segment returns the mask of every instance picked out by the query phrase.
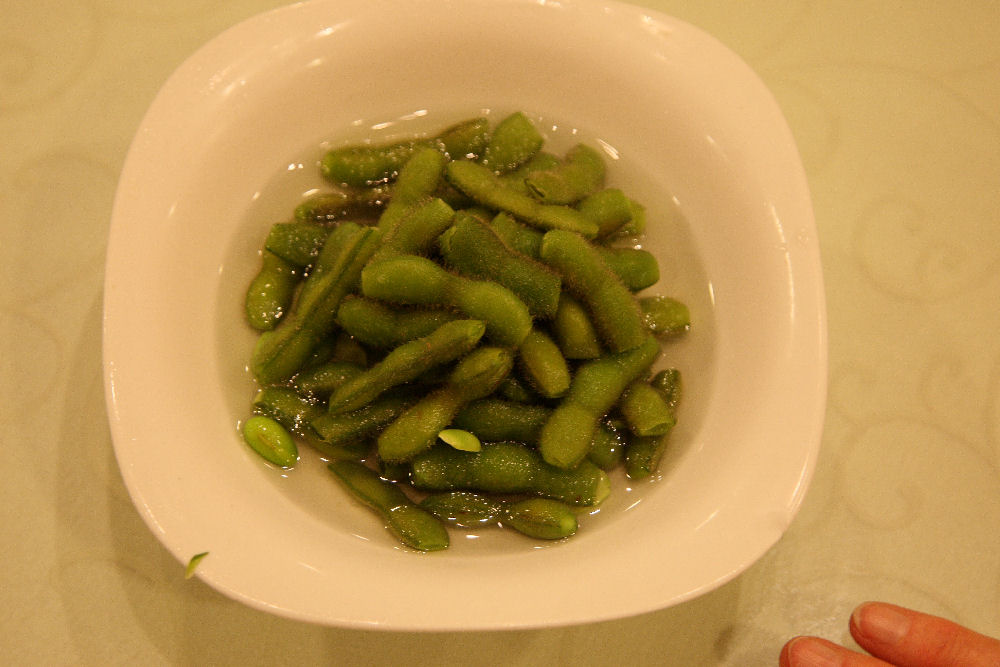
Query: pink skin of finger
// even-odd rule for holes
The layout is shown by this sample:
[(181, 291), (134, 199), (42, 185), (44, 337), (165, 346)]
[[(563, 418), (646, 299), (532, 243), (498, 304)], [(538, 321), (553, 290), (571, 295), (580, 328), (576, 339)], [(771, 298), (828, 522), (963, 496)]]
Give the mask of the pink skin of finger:
[(869, 652), (870, 656), (855, 652), (823, 639), (812, 637), (795, 637), (784, 646), (779, 657), (780, 667), (942, 667), (1000, 667), (1000, 641), (978, 633), (945, 619), (925, 614), (887, 603), (869, 602), (861, 605), (854, 610), (850, 622), (850, 631), (858, 645)]

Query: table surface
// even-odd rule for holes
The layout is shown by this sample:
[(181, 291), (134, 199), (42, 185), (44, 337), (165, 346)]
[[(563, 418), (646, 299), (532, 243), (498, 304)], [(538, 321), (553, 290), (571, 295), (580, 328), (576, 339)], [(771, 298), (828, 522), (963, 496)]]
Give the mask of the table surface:
[(0, 362), (0, 414), (7, 471), (0, 495), (3, 538), (0, 585), (0, 647), (21, 664), (222, 664), (430, 662), (452, 664), (584, 664), (772, 665), (784, 640), (803, 632), (848, 642), (848, 613), (860, 601), (883, 598), (955, 619), (987, 633), (1000, 632), (1000, 328), (1000, 5), (989, 1), (933, 2), (646, 0), (640, 4), (676, 16), (711, 32), (750, 63), (778, 98), (800, 147), (812, 192), (823, 259), (829, 314), (830, 378), (826, 426), (814, 481), (801, 511), (784, 538), (743, 575), (705, 596), (660, 612), (588, 626), (502, 633), (414, 634), (345, 630), (298, 623), (250, 609), (178, 574), (178, 566), (134, 510), (116, 467), (105, 411), (101, 362), (101, 300), (104, 254), (113, 194), (128, 145), (155, 92), (182, 60), (227, 26), (281, 3), (263, 0), (133, 2), (102, 0), (74, 3), (13, 0), (0, 21)]

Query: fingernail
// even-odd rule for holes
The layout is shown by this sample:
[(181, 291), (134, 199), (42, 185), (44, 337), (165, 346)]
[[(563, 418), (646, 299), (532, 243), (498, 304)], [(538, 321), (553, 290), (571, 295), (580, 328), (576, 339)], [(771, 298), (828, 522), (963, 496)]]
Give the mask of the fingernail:
[(852, 615), (855, 626), (865, 637), (885, 643), (896, 644), (905, 637), (909, 630), (911, 621), (906, 615), (889, 605), (877, 603), (867, 603), (858, 607)]
[(815, 638), (809, 637), (802, 637), (792, 640), (789, 646), (788, 654), (790, 667), (839, 667), (842, 663), (842, 654), (835, 648)]

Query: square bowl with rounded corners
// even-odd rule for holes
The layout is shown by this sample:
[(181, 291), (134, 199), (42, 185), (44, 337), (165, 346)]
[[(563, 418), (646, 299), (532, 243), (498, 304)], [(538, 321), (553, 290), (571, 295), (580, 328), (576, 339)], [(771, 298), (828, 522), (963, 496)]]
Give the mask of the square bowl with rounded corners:
[[(712, 590), (745, 570), (779, 539), (790, 523), (808, 487), (817, 454), (825, 405), (826, 367), (825, 311), (818, 247), (806, 179), (789, 130), (769, 90), (739, 58), (702, 31), (672, 18), (625, 4), (587, 0), (314, 0), (265, 13), (234, 26), (201, 48), (170, 77), (147, 112), (128, 154), (115, 200), (108, 248), (104, 308), (104, 360), (108, 408), (116, 455), (131, 498), (150, 529), (181, 563), (207, 551), (195, 574), (215, 589), (248, 605), (284, 616), (329, 625), (400, 630), (467, 630), (554, 626), (618, 618), (663, 608)], [(656, 479), (637, 483), (614, 475), (612, 497), (596, 512), (582, 515), (580, 532), (568, 540), (542, 544), (500, 529), (453, 533), (451, 549), (422, 554), (399, 547), (374, 514), (348, 497), (311, 451), (290, 472), (269, 467), (242, 443), (237, 426), (249, 413), (254, 388), (246, 368), (255, 337), (243, 321), (242, 300), (269, 225), (285, 219), (302, 196), (323, 188), (315, 163), (327, 146), (429, 133), (459, 119), (486, 114), (492, 122), (517, 109), (532, 116), (556, 152), (580, 140), (601, 148), (608, 157), (609, 181), (647, 206), (649, 224), (644, 246), (659, 256), (662, 278), (648, 293), (673, 295), (689, 304), (694, 326), (683, 340), (665, 343), (661, 364), (681, 368), (686, 386), (678, 423)]]

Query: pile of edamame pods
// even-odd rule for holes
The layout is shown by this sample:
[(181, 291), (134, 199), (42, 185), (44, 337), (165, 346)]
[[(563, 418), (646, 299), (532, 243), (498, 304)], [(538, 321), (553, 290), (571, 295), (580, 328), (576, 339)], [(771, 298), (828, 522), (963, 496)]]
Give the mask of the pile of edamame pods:
[(633, 480), (653, 475), (674, 424), (682, 386), (677, 368), (651, 372), (661, 352), (660, 339), (684, 334), (691, 324), (687, 307), (675, 298), (636, 294), (660, 279), (656, 258), (633, 243), (645, 228), (645, 210), (618, 188), (605, 187), (605, 161), (598, 150), (580, 143), (559, 157), (543, 149), (544, 138), (530, 118), (519, 111), (490, 126), (488, 118), (473, 118), (437, 134), (386, 145), (360, 145), (328, 151), (319, 165), (331, 191), (309, 197), (295, 209), (293, 221), (273, 224), (263, 245), (261, 269), (248, 288), (245, 305), (249, 324), (261, 332), (249, 365), (260, 388), (242, 428), (245, 441), (270, 463), (289, 468), (298, 462), (298, 442), (315, 448), (347, 491), (377, 512), (404, 545), (427, 552), (449, 546), (447, 525), (476, 526), (499, 524), (540, 539), (563, 539), (577, 531), (577, 510), (600, 504), (611, 491), (607, 472), (621, 465)]

